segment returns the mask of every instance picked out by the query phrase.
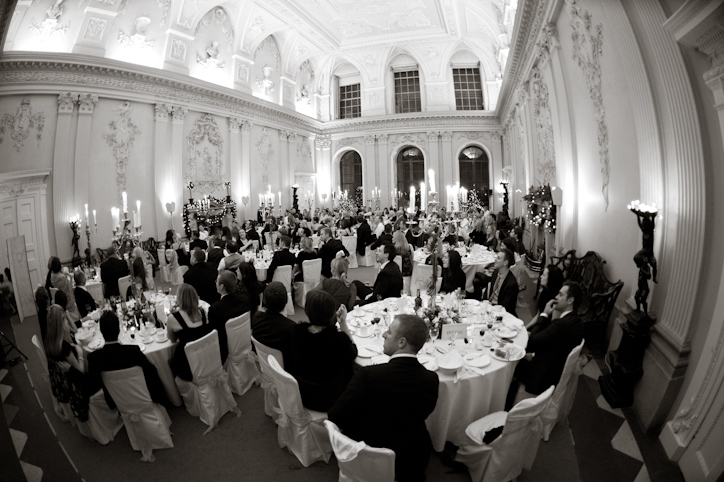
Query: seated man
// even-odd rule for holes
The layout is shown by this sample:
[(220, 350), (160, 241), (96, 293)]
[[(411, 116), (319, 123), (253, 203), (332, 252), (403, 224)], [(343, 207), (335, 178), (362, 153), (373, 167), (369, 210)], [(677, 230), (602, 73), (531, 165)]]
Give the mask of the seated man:
[(381, 266), (372, 290), (357, 279), (352, 282), (356, 286), (357, 294), (361, 301), (360, 305), (371, 303), (391, 297), (399, 297), (403, 287), (403, 279), (401, 271), (399, 267), (394, 261), (396, 254), (396, 250), (393, 244), (385, 244), (377, 249), (376, 254), (376, 260)]
[(225, 362), (228, 355), (227, 335), (225, 325), (228, 320), (239, 316), (251, 310), (251, 305), (250, 301), (246, 295), (236, 293), (237, 282), (237, 278), (234, 272), (225, 270), (218, 273), (216, 283), (216, 287), (221, 299), (210, 306), (208, 312), (208, 320), (212, 329), (216, 329), (218, 333), (222, 364)]
[(78, 309), (82, 319), (89, 315), (88, 314), (96, 309), (96, 305), (95, 301), (85, 287), (86, 281), (86, 277), (83, 271), (79, 270), (74, 272), (74, 279), (76, 287), (74, 289), (74, 295)]
[(101, 272), (101, 278), (104, 285), (104, 294), (106, 298), (113, 296), (120, 296), (118, 284), (119, 279), (128, 275), (129, 273), (129, 267), (127, 262), (118, 258), (117, 251), (114, 245), (106, 250), (107, 258), (100, 266)]
[[(526, 391), (537, 396), (552, 385), (556, 385), (560, 378), (567, 358), (572, 349), (579, 345), (583, 338), (583, 324), (576, 312), (582, 300), (583, 293), (579, 283), (572, 281), (565, 281), (559, 292), (554, 299), (548, 302), (537, 323), (531, 331), (526, 351), (533, 354), (520, 361), (515, 371), (515, 375), (518, 381), (524, 384)], [(552, 319), (551, 315), (554, 310), (560, 311), (560, 317)]]
[[(295, 326), (295, 322), (280, 314), (285, 307), (287, 302), (287, 292), (285, 287), (279, 282), (271, 282), (266, 287), (263, 298), (266, 311), (258, 311), (254, 315), (251, 321), (252, 334), (257, 341), (271, 348), (279, 350), (286, 359), (289, 355), (291, 343), (291, 328)], [(285, 365), (289, 364), (285, 359)]]
[(235, 242), (230, 240), (226, 242), (226, 250), (228, 251), (229, 255), (220, 260), (218, 267), (218, 271), (226, 270), (230, 270), (234, 271), (244, 259), (244, 257), (238, 253), (239, 245)]
[(358, 224), (357, 233), (357, 245), (356, 249), (358, 254), (361, 256), (365, 256), (367, 246), (371, 245), (375, 241), (376, 237), (371, 231), (371, 228), (364, 215), (359, 215), (356, 219)]
[(104, 347), (88, 355), (88, 372), (90, 388), (93, 394), (102, 387), (107, 404), (112, 409), (116, 408), (115, 402), (102, 384), (101, 372), (120, 370), (137, 366), (142, 368), (150, 396), (154, 403), (169, 404), (155, 365), (151, 364), (136, 344), (123, 345), (119, 343), (118, 339), (120, 328), (118, 317), (112, 311), (105, 311), (99, 321), (99, 328), (105, 340)]
[(496, 255), (496, 259), (494, 265), (494, 270), (491, 275), (476, 273), (474, 281), (475, 297), (477, 298), (481, 297), (482, 286), (486, 287), (484, 299), (489, 300), (491, 304), (503, 306), (510, 314), (517, 317), (516, 310), (517, 299), (519, 290), (518, 283), (515, 276), (510, 269), (515, 263), (515, 259), (513, 253), (506, 248), (501, 248)]
[(438, 376), (424, 368), (417, 360), (416, 355), (428, 337), (427, 327), (419, 317), (412, 315), (397, 315), (384, 334), (384, 353), (391, 356), (389, 363), (360, 368), (349, 383), (346, 390), (328, 412), (328, 418), (338, 426), (349, 437), (373, 447), (388, 448), (395, 452), (395, 480), (401, 482), (425, 480), (425, 472), (432, 446), (425, 420), (435, 408), (438, 396)]
[(370, 246), (371, 250), (375, 250), (379, 247), (385, 244), (391, 244), (393, 243), (392, 239), (392, 235), (393, 229), (392, 225), (388, 223), (384, 225), (384, 231)]
[(184, 282), (194, 287), (200, 299), (212, 304), (220, 299), (215, 283), (218, 275), (217, 269), (212, 263), (205, 261), (205, 253), (200, 249), (194, 249), (191, 255), (191, 267), (183, 276)]
[(321, 274), (328, 278), (332, 278), (331, 269), (331, 261), (336, 258), (338, 252), (342, 250), (345, 256), (349, 256), (349, 252), (343, 245), (341, 241), (332, 237), (332, 232), (330, 228), (326, 227), (320, 230), (320, 240), (322, 244), (318, 251), (319, 256), (322, 260), (322, 267)]
[(219, 266), (224, 257), (224, 248), (225, 242), (219, 237), (212, 236), (213, 241), (209, 241), (209, 247), (207, 252), (207, 256), (206, 260), (210, 263), (217, 267)]
[(191, 231), (191, 241), (189, 245), (189, 252), (193, 252), (196, 247), (199, 247), (202, 251), (208, 249), (208, 245), (206, 241), (200, 239), (199, 231)]
[(279, 239), (280, 250), (275, 252), (271, 262), (267, 270), (267, 275), (266, 282), (269, 283), (272, 281), (274, 273), (279, 266), (294, 266), (296, 262), (296, 258), (289, 250), (291, 239), (285, 235), (281, 235)]

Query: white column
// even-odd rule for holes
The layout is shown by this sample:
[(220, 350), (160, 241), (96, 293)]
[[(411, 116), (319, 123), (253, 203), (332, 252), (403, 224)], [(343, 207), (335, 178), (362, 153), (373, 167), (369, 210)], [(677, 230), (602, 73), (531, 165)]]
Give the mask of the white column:
[(381, 193), (380, 200), (381, 206), (386, 207), (390, 205), (391, 199), (390, 194), (393, 184), (392, 180), (394, 179), (393, 174), (396, 167), (395, 163), (388, 160), (388, 134), (377, 134), (378, 148), (378, 156), (376, 162), (376, 182), (380, 189)]
[(241, 163), (242, 140), (240, 135), (240, 126), (244, 123), (242, 119), (235, 117), (229, 117), (229, 164), (230, 168), (229, 175), (229, 182), (231, 182), (231, 196), (237, 205), (237, 216), (240, 220), (244, 217), (242, 211), (243, 207), (242, 200), (242, 161)]
[[(452, 151), (452, 134), (448, 131), (443, 131), (441, 134), (441, 155), (442, 157), (438, 160), (440, 167), (438, 178), (438, 182), (439, 186), (454, 185), (457, 180), (454, 176), (453, 171), (453, 160), (454, 154)], [(449, 210), (450, 206), (450, 200), (446, 198), (443, 205)], [(447, 197), (445, 192), (443, 197)]]
[(314, 93), (315, 101), (317, 108), (317, 118), (322, 121), (326, 122), (331, 120), (330, 98), (330, 94), (320, 94)]
[[(83, 232), (85, 228), (86, 222), (84, 211), (84, 207), (89, 201), (89, 187), (93, 180), (89, 177), (91, 164), (90, 155), (90, 144), (94, 107), (98, 100), (98, 96), (90, 94), (80, 94), (79, 99), (79, 114), (76, 132), (75, 153), (75, 166), (74, 170), (75, 182), (75, 200), (74, 205), (83, 222), (84, 227), (81, 231), (81, 240), (80, 244), (81, 256), (84, 252), (83, 244), (87, 249), (87, 239)], [(93, 206), (88, 208), (92, 210)]]
[(56, 241), (56, 254), (63, 262), (70, 261), (72, 254), (72, 248), (70, 244), (72, 233), (68, 224), (70, 217), (76, 214), (74, 210), (74, 193), (75, 189), (74, 174), (75, 164), (71, 146), (71, 133), (73, 109), (77, 99), (77, 94), (61, 93), (58, 99), (58, 116), (56, 129), (53, 164), (53, 212)]
[[(317, 170), (317, 178), (321, 180), (327, 179), (318, 185), (318, 201), (320, 206), (325, 207), (331, 207), (331, 194), (332, 190), (336, 190), (336, 186), (332, 185), (333, 180), (332, 176), (331, 147), (331, 137), (328, 135), (320, 135), (315, 138), (315, 153), (317, 157), (316, 162)], [(327, 194), (326, 202), (321, 198), (322, 194)]]
[[(157, 103), (155, 107), (154, 162), (154, 182), (156, 199), (154, 203), (156, 215), (155, 239), (164, 239), (166, 230), (171, 229), (171, 219), (166, 207), (166, 203), (176, 202), (176, 211), (183, 208), (175, 199), (173, 193), (175, 189), (171, 184), (172, 159), (169, 153), (169, 130), (168, 117), (172, 110), (172, 105), (164, 103)], [(149, 233), (154, 232), (148, 228)]]
[(241, 196), (249, 196), (249, 201), (248, 205), (244, 207), (244, 218), (251, 219), (255, 220), (255, 215), (257, 203), (252, 195), (251, 182), (251, 148), (250, 133), (252, 124), (249, 120), (244, 120), (241, 125), (241, 144), (240, 169), (241, 177), (240, 190)]
[[(296, 165), (296, 146), (297, 134), (290, 131), (287, 137), (288, 151), (286, 171), (287, 176), (285, 182), (288, 182), (288, 190), (290, 194), (290, 209), (291, 207), (291, 186), (296, 183), (296, 171), (294, 166)], [(303, 199), (300, 194), (300, 199)]]
[(364, 199), (370, 199), (371, 191), (375, 186), (379, 187), (376, 181), (375, 142), (375, 135), (367, 135), (364, 137), (365, 143), (365, 154), (363, 158), (363, 191), (365, 194)]
[(186, 107), (178, 106), (174, 106), (173, 111), (170, 165), (170, 168), (167, 174), (169, 181), (170, 191), (169, 196), (176, 205), (176, 209), (173, 215), (172, 223), (177, 233), (183, 234), (183, 206), (186, 201), (184, 197), (187, 193), (183, 176), (183, 152), (185, 144), (184, 139), (184, 119), (188, 112)]
[[(431, 131), (426, 134), (429, 142), (429, 149), (425, 175), (426, 185), (429, 191), (433, 191), (438, 193), (436, 198), (439, 203), (443, 203), (446, 201), (441, 197), (446, 194), (444, 191), (444, 186), (441, 181), (440, 172), (441, 174), (441, 168), (439, 156), (439, 133), (437, 132)], [(432, 169), (435, 173), (435, 180), (436, 182), (434, 186), (430, 184), (430, 180), (428, 174), (428, 169)], [(443, 204), (438, 204), (438, 210), (442, 205)]]
[[(279, 130), (279, 149), (280, 153), (279, 176), (279, 190), (282, 194), (282, 205), (280, 206), (282, 213), (291, 205), (291, 185), (288, 181), (288, 175), (284, 171), (288, 171), (289, 164), (288, 155), (288, 137), (290, 132), (286, 130)], [(275, 198), (275, 207), (278, 202), (278, 198)], [(273, 188), (273, 192), (276, 196), (277, 193)]]

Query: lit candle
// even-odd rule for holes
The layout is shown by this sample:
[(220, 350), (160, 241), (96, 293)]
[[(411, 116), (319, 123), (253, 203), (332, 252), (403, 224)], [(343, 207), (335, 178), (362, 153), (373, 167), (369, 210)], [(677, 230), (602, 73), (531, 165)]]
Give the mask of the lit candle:
[(263, 203), (263, 199), (262, 194), (259, 194), (259, 202), (260, 208)]
[(280, 208), (282, 205), (282, 196), (280, 190), (278, 193), (279, 205)]
[(112, 216), (112, 220), (113, 228), (116, 229), (114, 228), (118, 225), (118, 221), (117, 208), (113, 207), (111, 209)]
[(134, 227), (138, 226), (137, 219), (137, 212), (134, 210), (132, 214), (133, 214), (133, 218), (132, 216), (133, 221), (133, 225)]
[(89, 223), (89, 216), (88, 218), (89, 213), (88, 209), (88, 205), (86, 202), (85, 206), (85, 210), (86, 222), (87, 226)]
[(415, 193), (416, 191), (414, 186), (410, 186), (410, 203), (409, 212), (413, 213), (416, 209), (415, 208), (416, 204)]
[(94, 220), (94, 225), (97, 229), (97, 222), (96, 211), (95, 209), (91, 212), (93, 212)]
[(136, 201), (137, 211), (137, 225), (140, 226), (142, 225), (141, 218), (141, 204), (140, 200), (138, 200)]
[(427, 205), (426, 200), (426, 187), (425, 182), (421, 182), (420, 184), (421, 202), (421, 209), (425, 209)]
[(435, 187), (435, 177), (434, 170), (429, 168), (428, 172), (430, 187), (430, 192), (436, 192)]
[(126, 213), (128, 212), (127, 203), (127, 194), (124, 190), (122, 193), (122, 202), (123, 212)]

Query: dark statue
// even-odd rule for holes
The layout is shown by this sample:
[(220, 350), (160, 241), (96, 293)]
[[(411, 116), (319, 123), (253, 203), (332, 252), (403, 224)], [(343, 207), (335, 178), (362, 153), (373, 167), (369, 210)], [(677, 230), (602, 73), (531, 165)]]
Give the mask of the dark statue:
[(637, 311), (641, 311), (642, 306), (644, 313), (648, 313), (648, 309), (647, 300), (649, 292), (648, 280), (652, 278), (655, 283), (657, 283), (657, 265), (655, 256), (653, 251), (655, 223), (655, 214), (632, 210), (636, 214), (639, 226), (643, 234), (642, 241), (642, 249), (636, 253), (633, 259), (639, 271), (638, 282), (638, 288), (634, 297), (637, 307)]

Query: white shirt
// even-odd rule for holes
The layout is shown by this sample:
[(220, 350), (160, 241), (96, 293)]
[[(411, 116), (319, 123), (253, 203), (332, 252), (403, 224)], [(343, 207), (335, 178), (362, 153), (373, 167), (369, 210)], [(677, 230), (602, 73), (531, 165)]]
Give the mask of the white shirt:
[(395, 358), (401, 358), (405, 357), (412, 358), (417, 358), (417, 355), (415, 354), (403, 353), (396, 353), (390, 357), (390, 361), (391, 360)]

